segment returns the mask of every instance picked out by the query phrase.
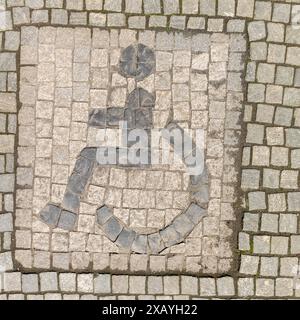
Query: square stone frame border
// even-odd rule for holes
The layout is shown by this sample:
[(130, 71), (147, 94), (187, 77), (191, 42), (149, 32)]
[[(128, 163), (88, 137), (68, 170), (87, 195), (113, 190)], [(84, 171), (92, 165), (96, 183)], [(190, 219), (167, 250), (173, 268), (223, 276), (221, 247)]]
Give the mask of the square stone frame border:
[[(208, 281), (212, 280), (215, 284), (213, 286), (218, 286), (218, 293), (213, 290), (214, 293), (208, 292), (202, 294), (200, 290), (198, 284), (198, 292), (196, 289), (195, 293), (187, 293), (188, 296), (198, 296), (200, 291), (200, 295), (206, 297), (215, 297), (217, 296), (226, 298), (230, 297), (231, 298), (238, 297), (238, 291), (237, 293), (238, 284), (238, 280), (243, 280), (247, 281), (253, 279), (253, 277), (245, 276), (245, 274), (237, 272), (232, 273), (234, 274), (230, 274), (226, 277), (222, 277), (220, 278), (215, 276), (212, 278), (203, 278), (203, 280)], [(249, 36), (246, 29), (248, 29), (250, 23), (261, 23), (265, 25), (267, 23), (263, 20), (256, 20), (253, 18), (253, 10), (252, 14), (243, 16), (236, 15), (234, 10), (233, 16), (230, 17), (222, 15), (211, 15), (207, 14), (197, 15), (197, 17), (203, 17), (207, 23), (207, 19), (215, 20), (224, 19), (225, 24), (226, 26), (228, 22), (236, 20), (246, 24), (243, 29), (244, 29), (243, 33), (247, 34), (249, 39)], [(15, 264), (12, 260), (11, 249), (5, 249), (2, 254), (1, 261), (5, 262), (6, 270), (9, 271), (16, 271), (13, 273), (19, 274)], [(98, 295), (113, 295), (112, 291), (106, 289), (104, 290), (94, 290), (94, 293)], [(236, 223), (236, 239), (238, 234), (242, 229), (242, 213), (239, 218), (241, 218)], [(17, 289), (13, 289), (5, 288), (4, 292), (10, 292), (15, 293), (14, 296), (18, 296), (17, 292), (23, 293), (22, 292), (21, 288)], [(225, 290), (219, 290), (219, 282), (221, 286), (221, 282), (229, 285), (230, 289), (229, 291)], [(103, 274), (101, 279), (107, 283), (111, 283), (111, 276)], [(31, 24), (37, 26), (45, 26), (50, 25), (59, 27), (67, 25), (63, 24), (50, 24)], [(12, 111), (3, 111), (6, 113), (12, 114), (16, 114), (20, 106), (18, 103), (16, 110), (12, 109)], [(250, 45), (252, 41), (260, 40), (265, 41), (265, 35), (260, 38), (248, 40), (248, 45)], [(273, 3), (280, 4), (287, 4), (284, 2), (274, 2), (271, 0), (265, 2), (270, 4), (273, 7)], [(246, 124), (247, 123), (243, 122), (243, 139), (245, 138), (246, 130)], [(12, 30), (19, 31), (22, 23), (15, 26)], [(155, 28), (154, 30), (162, 31), (166, 31), (166, 28)], [(241, 207), (241, 211), (246, 211), (246, 205)], [(26, 21), (24, 23), (25, 26), (31, 25), (30, 22)], [(108, 26), (110, 29), (115, 27), (119, 28), (124, 26)], [(200, 278), (201, 283), (201, 277), (197, 277), (193, 276), (188, 278), (195, 279)], [(129, 293), (135, 295), (140, 294), (140, 292), (133, 292)], [(248, 84), (248, 82), (252, 82), (255, 80), (246, 80), (246, 87)], [(189, 18), (192, 17), (196, 17), (193, 15), (183, 15)], [(248, 193), (240, 191), (243, 197)], [(257, 105), (257, 103), (249, 102), (249, 104), (253, 105)], [(68, 27), (76, 27), (76, 25), (68, 25)], [(178, 294), (176, 293), (170, 292), (166, 294)], [(250, 59), (245, 63), (249, 65)], [(53, 272), (50, 273), (57, 274), (56, 278), (59, 273)], [(235, 3), (235, 9), (237, 6), (237, 0)], [(18, 133), (16, 133), (15, 142), (16, 147), (16, 138)], [(242, 165), (239, 171), (242, 171), (243, 167)], [(237, 253), (239, 257), (242, 252), (241, 252)], [(126, 16), (130, 17), (133, 15), (129, 14)], [(96, 279), (96, 275), (93, 275), (95, 281)], [(295, 3), (297, 0), (295, 2), (291, 1), (290, 5), (291, 4)], [(264, 297), (264, 295), (255, 295), (258, 296)], [(83, 25), (78, 25), (79, 27), (83, 27)], [(107, 277), (109, 277), (109, 281), (107, 282)], [(250, 296), (254, 296), (254, 294), (250, 294)], [(17, 61), (19, 57), (17, 54)], [(261, 2), (256, 0), (255, 2)], [(1, 51), (5, 53), (5, 50)], [(18, 70), (18, 64), (17, 66), (17, 72)], [(247, 104), (247, 98), (245, 102)], [(32, 269), (30, 273), (33, 273)], [(207, 274), (206, 277), (210, 277)], [(183, 293), (183, 290), (179, 291)], [(30, 9), (25, 7), (25, 9)], [(140, 16), (143, 18), (145, 16)], [(247, 95), (247, 92), (244, 93)], [(164, 277), (167, 279), (167, 276)], [(251, 121), (251, 119), (247, 121)], [(46, 290), (44, 293), (48, 291)]]
[[(14, 262), (14, 265), (22, 272), (41, 272), (47, 270), (62, 272), (73, 272), (77, 273), (88, 272), (96, 272), (101, 274), (108, 273), (118, 273), (132, 275), (138, 274), (147, 275), (169, 275), (173, 274), (180, 275), (188, 275), (201, 277), (210, 275), (215, 277), (224, 275), (223, 272), (208, 273), (202, 272), (197, 273), (185, 271), (176, 271), (166, 270), (162, 272), (148, 271), (131, 271), (128, 265), (127, 270), (120, 271), (113, 269), (112, 271), (109, 267), (101, 271), (89, 267), (85, 269), (55, 269), (50, 267), (50, 269), (43, 269), (34, 267), (30, 268), (25, 268), (14, 259), (16, 246), (14, 241), (12, 249)], [(229, 222), (233, 225), (232, 234), (229, 238), (230, 246), (232, 254), (232, 260), (231, 269), (227, 274), (231, 275), (238, 271), (239, 267), (239, 256), (236, 252), (238, 248), (238, 234), (241, 230), (241, 193), (239, 189), (240, 181), (240, 173), (238, 176), (236, 195), (238, 200), (234, 204), (234, 215), (236, 219)], [(164, 30), (150, 29), (151, 31), (158, 32), (174, 32), (182, 33), (189, 32), (190, 35), (203, 33), (206, 34), (213, 34), (218, 32), (212, 31), (208, 31), (206, 28), (201, 30), (177, 30), (179, 29)], [(244, 98), (241, 102), (243, 108), (246, 103), (246, 81), (245, 83), (247, 60), (247, 51), (242, 54), (244, 55), (242, 77), (243, 90), (241, 92)], [(242, 131), (239, 140), (240, 158), (237, 162), (241, 171), (241, 157), (244, 139), (245, 137), (245, 127), (242, 120), (244, 107), (241, 112), (241, 130), (235, 129), (233, 131)], [(79, 28), (90, 29), (111, 30), (111, 27), (79, 26), (67, 25), (66, 28), (72, 29)], [(18, 113), (21, 108), (22, 103), (19, 100), (18, 94), (20, 91), (20, 82), (18, 81), (17, 90), (17, 99)], [(243, 35), (245, 37), (247, 36), (246, 32), (227, 32), (223, 30), (221, 33), (230, 35), (235, 34)], [(38, 28), (50, 26), (58, 28), (63, 26), (58, 26), (51, 24), (31, 25)], [(20, 69), (21, 71), (20, 61), (17, 61), (17, 75), (20, 80)], [(133, 28), (128, 28), (128, 30), (133, 30), (137, 32), (144, 30)], [(109, 259), (113, 255), (119, 255), (119, 253), (108, 253)], [(17, 52), (17, 56), (20, 57), (21, 49), (21, 45)], [(27, 188), (15, 186), (17, 190), (27, 189)], [(150, 256), (156, 256), (163, 257), (163, 256), (154, 254)], [(122, 28), (113, 28), (117, 30), (121, 30)], [(19, 147), (18, 141), (15, 148)], [(19, 136), (17, 130), (17, 142)], [(246, 38), (246, 44), (248, 44), (248, 39)], [(14, 227), (14, 233), (16, 232), (16, 228)], [(17, 250), (22, 251), (22, 248)], [(26, 24), (24, 27), (28, 27)], [(18, 153), (16, 148), (16, 154)], [(69, 250), (68, 253), (72, 253)]]

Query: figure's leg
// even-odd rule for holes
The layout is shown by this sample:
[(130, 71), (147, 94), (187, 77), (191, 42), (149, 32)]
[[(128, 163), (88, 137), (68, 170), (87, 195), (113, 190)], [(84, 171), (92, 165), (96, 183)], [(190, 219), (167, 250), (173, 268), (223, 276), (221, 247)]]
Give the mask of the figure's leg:
[(92, 174), (94, 166), (96, 162), (96, 156), (97, 148), (85, 148), (81, 152), (76, 161), (74, 169), (68, 181), (67, 187), (64, 196), (61, 207), (53, 204), (49, 204), (41, 211), (40, 216), (41, 220), (47, 224), (52, 227), (57, 227), (68, 230), (73, 230), (76, 223), (80, 205), (80, 197), (84, 192), (90, 178)]

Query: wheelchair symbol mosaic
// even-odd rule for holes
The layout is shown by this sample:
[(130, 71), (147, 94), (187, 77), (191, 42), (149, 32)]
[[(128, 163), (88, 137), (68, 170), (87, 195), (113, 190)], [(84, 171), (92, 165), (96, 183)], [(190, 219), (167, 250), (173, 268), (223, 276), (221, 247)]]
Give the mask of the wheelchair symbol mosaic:
[[(34, 181), (32, 189), (27, 186), (21, 193), (31, 196), (31, 200), (22, 197), (18, 206), (29, 213), (31, 222), (19, 229), (29, 233), (32, 238), (31, 243), (18, 249), (33, 250), (38, 260), (39, 255), (49, 255), (52, 267), (63, 269), (96, 269), (103, 255), (123, 255), (140, 254), (148, 259), (152, 256), (173, 256), (183, 261), (187, 272), (198, 272), (215, 263), (217, 268), (230, 270), (233, 260), (232, 247), (234, 208), (237, 198), (233, 187), (238, 175), (238, 158), (240, 138), (240, 112), (243, 100), (241, 77), (244, 67), (243, 50), (230, 51), (229, 46), (232, 37), (228, 34), (147, 32), (128, 30), (110, 30), (75, 28), (52, 28), (53, 38), (42, 37), (46, 28), (23, 28), (22, 37), (38, 37), (38, 55), (30, 57), (31, 61), (22, 61), (22, 51), (28, 50), (28, 45), (21, 46), (21, 67), (20, 100), (23, 112), (32, 112), (35, 121), (20, 134), (19, 149), (30, 146), (34, 152), (27, 161), (32, 168)], [(196, 174), (190, 174), (187, 169), (192, 165), (184, 158), (178, 163), (151, 164), (152, 152), (162, 152), (148, 146), (154, 140), (153, 129), (166, 129), (170, 132), (179, 132), (189, 143), (192, 154), (199, 152), (202, 156), (203, 169)], [(107, 134), (118, 132), (128, 142), (132, 129), (146, 131), (148, 140), (139, 141), (138, 153), (146, 155), (147, 163), (124, 162), (118, 156), (116, 163), (104, 163), (103, 158), (112, 150), (108, 140), (99, 145), (99, 132)], [(202, 129), (204, 141), (201, 147), (197, 146), (195, 136), (186, 134), (187, 129)], [(117, 156), (128, 153), (133, 143), (125, 146), (121, 144), (114, 148)], [(175, 139), (170, 139), (171, 155), (176, 158)], [(35, 72), (38, 83), (27, 75)], [(120, 132), (120, 123), (126, 123), (126, 129)]]

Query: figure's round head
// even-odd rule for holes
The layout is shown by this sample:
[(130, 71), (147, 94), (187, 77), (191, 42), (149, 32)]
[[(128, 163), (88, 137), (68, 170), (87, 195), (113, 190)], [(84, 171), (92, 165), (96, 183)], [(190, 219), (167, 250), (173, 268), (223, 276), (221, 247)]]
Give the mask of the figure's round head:
[(119, 63), (119, 73), (125, 77), (133, 77), (136, 81), (140, 81), (147, 77), (154, 71), (155, 65), (155, 55), (153, 50), (146, 46), (142, 44), (138, 44), (134, 45), (130, 45), (122, 51)]

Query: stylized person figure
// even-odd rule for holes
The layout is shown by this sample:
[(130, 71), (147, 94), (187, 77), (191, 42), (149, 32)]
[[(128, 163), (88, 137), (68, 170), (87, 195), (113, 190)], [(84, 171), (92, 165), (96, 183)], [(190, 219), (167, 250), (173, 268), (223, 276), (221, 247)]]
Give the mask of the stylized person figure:
[[(180, 215), (168, 226), (158, 232), (148, 235), (139, 234), (123, 225), (113, 214), (113, 209), (103, 206), (97, 210), (97, 222), (110, 240), (115, 241), (118, 245), (133, 251), (142, 253), (149, 252), (156, 253), (161, 251), (165, 248), (180, 242), (192, 231), (206, 213), (205, 206), (208, 201), (208, 184), (206, 170), (201, 174), (191, 177), (192, 192), (194, 201), (185, 212)], [(87, 147), (81, 151), (77, 159), (72, 173), (68, 181), (62, 204), (58, 205), (50, 203), (41, 211), (40, 216), (41, 220), (52, 228), (58, 227), (67, 230), (73, 230), (78, 217), (81, 197), (84, 193), (91, 177), (95, 166), (99, 165), (98, 157), (101, 147)], [(155, 105), (155, 97), (147, 91), (141, 88), (135, 88), (128, 96), (124, 107), (109, 107), (105, 109), (95, 109), (90, 112), (88, 125), (99, 129), (118, 128), (121, 121), (126, 123), (128, 132), (133, 129), (142, 129), (147, 131), (151, 139), (150, 132), (153, 126), (153, 109)], [(137, 82), (144, 79), (154, 72), (155, 66), (155, 56), (153, 50), (142, 44), (128, 46), (121, 54), (119, 65), (119, 73), (125, 77), (134, 78)], [(176, 124), (172, 123), (167, 126), (171, 129), (179, 129), (184, 136), (183, 130)], [(196, 148), (192, 140), (191, 142), (192, 151)], [(145, 147), (149, 149), (149, 140)]]

